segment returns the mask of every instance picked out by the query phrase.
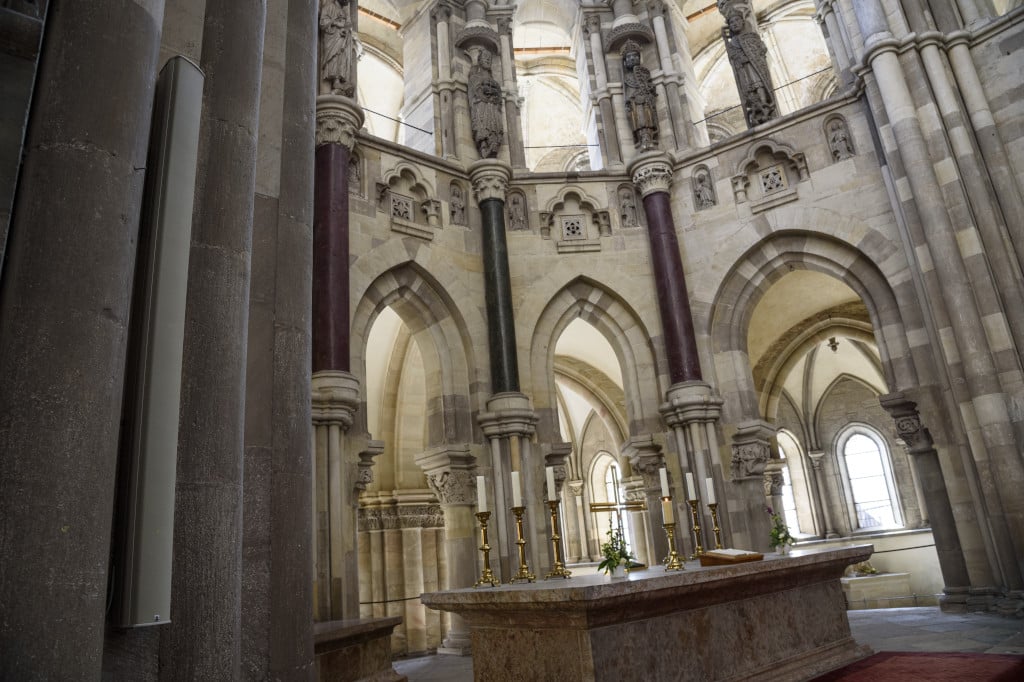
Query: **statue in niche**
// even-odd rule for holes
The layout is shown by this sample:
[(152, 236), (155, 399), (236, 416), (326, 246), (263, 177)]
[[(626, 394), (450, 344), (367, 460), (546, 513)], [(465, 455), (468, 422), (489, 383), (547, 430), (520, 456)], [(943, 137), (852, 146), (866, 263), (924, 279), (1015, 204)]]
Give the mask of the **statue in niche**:
[(742, 10), (736, 9), (728, 13), (727, 26), (721, 30), (729, 59), (733, 69), (746, 121), (749, 128), (777, 117), (778, 113), (766, 57), (767, 49), (756, 31), (748, 30)]
[(528, 229), (524, 199), (519, 193), (513, 193), (510, 197), (509, 211), (510, 219), (509, 229), (512, 231), (520, 231)]
[(694, 175), (693, 186), (695, 206), (697, 210), (709, 208), (716, 204), (714, 191), (709, 172), (702, 168)]
[(465, 202), (461, 188), (457, 183), (452, 183), (450, 190), (450, 224), (461, 225), (466, 225), (465, 212)]
[(837, 162), (853, 157), (854, 153), (847, 129), (844, 121), (837, 118), (829, 122), (827, 126), (827, 137), (833, 160)]
[(480, 48), (476, 61), (471, 67), (468, 79), (471, 123), (473, 138), (481, 158), (495, 158), (503, 141), (504, 134), (502, 116), (502, 92), (499, 83), (493, 78), (491, 69), (492, 59), (491, 52), (486, 48)]
[(321, 0), (319, 19), (320, 45), (320, 65), (321, 81), (329, 93), (351, 97), (354, 92), (354, 82), (352, 75), (356, 52), (350, 10), (347, 0)]
[(655, 101), (657, 94), (651, 80), (650, 71), (641, 64), (641, 51), (638, 43), (631, 39), (626, 41), (621, 52), (623, 64), (623, 79), (625, 90), (626, 108), (635, 143), (644, 152), (656, 146), (659, 129)]
[(620, 188), (619, 193), (620, 217), (622, 226), (635, 226), (639, 225), (634, 192), (628, 188)]
[(361, 196), (361, 187), (362, 183), (361, 172), (361, 163), (358, 155), (352, 154), (350, 157), (348, 167), (348, 192), (357, 196)]

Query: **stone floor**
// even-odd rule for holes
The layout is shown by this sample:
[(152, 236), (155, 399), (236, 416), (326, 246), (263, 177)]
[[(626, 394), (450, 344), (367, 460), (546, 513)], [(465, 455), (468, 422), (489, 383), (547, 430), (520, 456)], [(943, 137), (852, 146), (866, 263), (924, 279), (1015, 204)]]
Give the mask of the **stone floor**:
[[(1024, 654), (1024, 621), (986, 614), (944, 614), (936, 607), (907, 608), (849, 611), (848, 615), (853, 636), (859, 643), (868, 645), (875, 651), (902, 651), (955, 652)], [(426, 656), (395, 661), (394, 667), (397, 671), (407, 676), (410, 682), (469, 682), (473, 681), (471, 657)]]

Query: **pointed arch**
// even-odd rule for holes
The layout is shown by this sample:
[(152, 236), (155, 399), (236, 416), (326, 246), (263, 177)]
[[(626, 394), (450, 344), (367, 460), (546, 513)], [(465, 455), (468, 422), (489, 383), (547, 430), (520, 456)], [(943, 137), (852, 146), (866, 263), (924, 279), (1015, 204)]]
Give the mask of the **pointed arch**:
[[(735, 387), (733, 395), (724, 397), (738, 401), (739, 418), (766, 418), (767, 402), (759, 401), (747, 350), (747, 332), (755, 306), (772, 285), (788, 273), (798, 269), (814, 271), (834, 277), (851, 288), (865, 304), (880, 354), (883, 373), (887, 385), (893, 390), (916, 385), (916, 374), (896, 296), (878, 265), (861, 250), (835, 237), (803, 230), (783, 229), (764, 237), (748, 249), (730, 268), (715, 294), (708, 319), (709, 333), (719, 375), (719, 385)], [(859, 225), (855, 225), (859, 232), (870, 231)]]
[(571, 322), (579, 318), (589, 323), (603, 335), (615, 353), (621, 369), (629, 434), (650, 433), (660, 429), (660, 417), (657, 409), (660, 393), (657, 383), (655, 352), (650, 337), (636, 312), (616, 295), (595, 280), (581, 276), (572, 280), (552, 296), (538, 318), (530, 344), (530, 367), (533, 390), (534, 407), (539, 416), (538, 433), (542, 439), (558, 440), (557, 417), (553, 398), (556, 394), (555, 379), (555, 350), (558, 339)]

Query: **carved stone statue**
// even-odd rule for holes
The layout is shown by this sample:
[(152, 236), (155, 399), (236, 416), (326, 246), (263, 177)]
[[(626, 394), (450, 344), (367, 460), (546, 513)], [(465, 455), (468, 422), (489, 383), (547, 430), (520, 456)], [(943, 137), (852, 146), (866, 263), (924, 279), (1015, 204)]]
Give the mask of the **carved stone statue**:
[(492, 56), (488, 49), (481, 48), (468, 76), (471, 122), (473, 138), (481, 158), (495, 158), (504, 138), (502, 110), (502, 92), (499, 83), (493, 78), (491, 70)]
[(630, 189), (624, 187), (619, 190), (620, 217), (622, 226), (635, 226), (639, 225), (634, 192)]
[(852, 145), (844, 121), (837, 118), (829, 122), (827, 126), (827, 135), (829, 147), (834, 161), (841, 161), (850, 158), (854, 156)]
[(358, 154), (352, 154), (349, 159), (348, 172), (348, 192), (361, 197), (362, 193), (362, 187), (361, 164)]
[(632, 40), (628, 40), (623, 47), (621, 53), (623, 64), (623, 78), (625, 89), (626, 108), (635, 143), (643, 152), (656, 146), (659, 129), (655, 99), (657, 94), (651, 80), (650, 71), (641, 64), (641, 53), (639, 44)]
[(705, 209), (714, 206), (716, 202), (710, 175), (707, 170), (702, 168), (694, 175), (693, 182), (693, 187), (695, 207), (698, 210)]
[(728, 13), (727, 26), (721, 30), (729, 59), (733, 69), (746, 121), (749, 128), (777, 117), (778, 111), (766, 57), (767, 49), (756, 31), (748, 30), (743, 13), (737, 8)]
[(320, 71), (322, 87), (321, 91), (325, 90), (329, 93), (352, 97), (356, 85), (352, 76), (356, 51), (349, 5), (347, 0), (321, 0), (319, 20), (320, 44)]
[(513, 231), (519, 231), (528, 229), (527, 219), (526, 214), (523, 197), (517, 193), (513, 193), (510, 197), (509, 211), (510, 219), (510, 224), (509, 229)]
[(461, 187), (456, 183), (452, 183), (450, 190), (450, 198), (449, 202), (450, 208), (450, 222), (454, 225), (466, 225), (465, 210), (465, 201)]

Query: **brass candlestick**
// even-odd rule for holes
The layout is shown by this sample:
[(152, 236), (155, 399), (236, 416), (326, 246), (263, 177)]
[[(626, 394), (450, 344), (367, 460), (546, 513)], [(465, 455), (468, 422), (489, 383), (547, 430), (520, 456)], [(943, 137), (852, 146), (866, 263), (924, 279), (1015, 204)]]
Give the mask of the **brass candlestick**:
[(701, 540), (701, 529), (698, 518), (698, 500), (688, 500), (691, 509), (692, 523), (692, 530), (694, 535), (695, 547), (695, 552), (690, 557), (691, 561), (698, 558), (704, 553)]
[(677, 551), (674, 530), (676, 525), (674, 522), (662, 524), (666, 533), (670, 550), (668, 557), (665, 560), (665, 571), (681, 570), (685, 570)]
[(709, 503), (708, 506), (711, 512), (714, 526), (713, 530), (715, 538), (715, 549), (722, 549), (720, 528), (718, 522), (717, 509), (718, 503)]
[(558, 533), (558, 513), (559, 501), (550, 499), (547, 503), (549, 507), (551, 515), (551, 525), (552, 533), (551, 538), (554, 561), (554, 568), (544, 577), (547, 579), (554, 577), (562, 577), (568, 579), (571, 575), (571, 571), (565, 569), (562, 559), (561, 537)]
[(483, 570), (479, 579), (474, 585), (474, 588), (483, 585), (499, 586), (499, 582), (492, 572), (489, 562), (489, 557), (490, 547), (488, 543), (487, 524), (490, 515), (490, 511), (483, 511), (476, 514), (481, 526), (482, 545), (478, 548), (483, 552)]
[(530, 572), (526, 561), (525, 548), (526, 542), (523, 535), (523, 529), (522, 520), (525, 509), (522, 505), (511, 509), (516, 518), (517, 541), (520, 565), (517, 573), (510, 579), (510, 583), (515, 583), (519, 581), (535, 582), (535, 575)]

